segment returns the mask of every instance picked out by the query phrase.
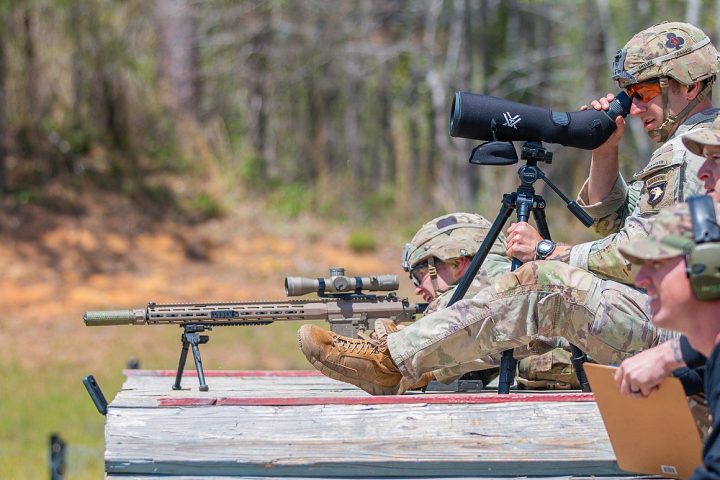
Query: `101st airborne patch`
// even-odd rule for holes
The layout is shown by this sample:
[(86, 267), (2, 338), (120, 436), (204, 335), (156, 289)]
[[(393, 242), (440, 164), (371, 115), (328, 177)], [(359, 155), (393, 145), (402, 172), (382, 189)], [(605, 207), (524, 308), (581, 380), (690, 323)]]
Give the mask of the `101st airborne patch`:
[(664, 198), (668, 183), (668, 174), (660, 174), (652, 177), (645, 182), (645, 186), (648, 196), (647, 203), (651, 206), (656, 206)]

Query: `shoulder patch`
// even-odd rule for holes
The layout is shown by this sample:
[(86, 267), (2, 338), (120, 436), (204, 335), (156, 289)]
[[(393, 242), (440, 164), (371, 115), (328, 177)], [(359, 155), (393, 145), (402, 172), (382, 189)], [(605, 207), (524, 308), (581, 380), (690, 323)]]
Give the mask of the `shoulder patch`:
[(641, 170), (633, 175), (635, 180), (645, 180), (654, 173), (671, 165), (682, 163), (682, 158), (676, 158), (676, 152), (674, 148), (675, 141), (669, 141), (654, 151), (648, 164)]
[(646, 180), (646, 185), (648, 196), (647, 203), (652, 206), (657, 205), (663, 199), (668, 183), (668, 174), (658, 174)]

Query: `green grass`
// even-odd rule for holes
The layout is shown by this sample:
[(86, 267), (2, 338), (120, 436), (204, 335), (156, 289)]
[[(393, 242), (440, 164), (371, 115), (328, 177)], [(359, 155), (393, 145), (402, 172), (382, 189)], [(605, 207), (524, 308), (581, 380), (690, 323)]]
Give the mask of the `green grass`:
[[(46, 368), (27, 370), (15, 365), (6, 366), (4, 370), (3, 388), (4, 392), (0, 397), (0, 417), (2, 421), (0, 432), (0, 478), (15, 479), (49, 478), (48, 454), (49, 448), (49, 438), (52, 433), (58, 433), (67, 444), (66, 458), (67, 462), (66, 478), (79, 479), (95, 479), (103, 477), (103, 441), (104, 417), (97, 412), (82, 384), (82, 376), (74, 369), (59, 364)], [(107, 394), (113, 394), (119, 389), (122, 379), (119, 371), (108, 379), (105, 375), (103, 388)]]
[[(49, 479), (49, 436), (57, 432), (66, 443), (67, 479), (77, 480), (104, 478), (104, 417), (98, 413), (82, 383), (85, 375), (93, 373), (109, 402), (113, 399), (124, 381), (122, 371), (130, 357), (137, 357), (145, 369), (176, 369), (180, 349), (179, 328), (168, 326), (145, 326), (141, 327), (108, 327), (92, 330), (99, 336), (112, 335), (112, 347), (102, 354), (102, 363), (91, 365), (64, 358), (60, 351), (51, 364), (23, 368), (17, 363), (5, 364), (3, 379), (0, 389), (0, 479)], [(300, 322), (279, 322), (268, 326), (218, 328), (209, 333), (211, 342), (201, 347), (205, 370), (236, 369), (306, 369), (310, 368), (297, 346), (295, 334)], [(78, 345), (69, 340), (68, 348), (93, 348), (95, 345)], [(190, 356), (186, 369), (191, 372), (194, 368)], [(194, 376), (183, 380), (183, 385), (196, 381)], [(154, 348), (142, 347), (149, 339)], [(168, 391), (173, 382), (168, 378)], [(212, 377), (209, 381), (212, 390)]]
[(369, 229), (355, 229), (350, 234), (348, 240), (348, 247), (354, 252), (358, 253), (375, 251), (377, 248), (377, 243), (373, 231)]

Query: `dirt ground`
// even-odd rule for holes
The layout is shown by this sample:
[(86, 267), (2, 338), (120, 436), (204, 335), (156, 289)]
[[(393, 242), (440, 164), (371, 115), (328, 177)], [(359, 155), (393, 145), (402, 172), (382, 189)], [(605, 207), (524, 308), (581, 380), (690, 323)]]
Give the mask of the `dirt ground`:
[[(0, 352), (0, 361), (17, 364), (30, 371), (58, 362), (79, 365), (98, 365), (116, 345), (129, 335), (141, 351), (159, 348), (157, 335), (140, 327), (84, 327), (82, 313), (89, 309), (141, 308), (150, 300), (160, 302), (284, 299), (283, 283), (285, 275), (326, 276), (329, 266), (344, 266), (349, 274), (388, 273), (400, 274), (398, 245), (386, 245), (373, 252), (357, 254), (349, 250), (347, 239), (351, 226), (331, 225), (310, 215), (288, 221), (269, 217), (260, 206), (247, 202), (223, 219), (192, 225), (153, 219), (144, 215), (122, 197), (89, 195), (79, 211), (48, 214), (47, 209), (26, 206), (3, 210), (0, 217), (0, 264), (4, 273), (0, 276), (0, 337), (11, 340)], [(275, 352), (268, 352), (262, 365), (287, 367), (288, 363), (281, 358), (273, 359)], [(232, 365), (243, 369), (241, 356)], [(388, 236), (378, 232), (381, 244)]]

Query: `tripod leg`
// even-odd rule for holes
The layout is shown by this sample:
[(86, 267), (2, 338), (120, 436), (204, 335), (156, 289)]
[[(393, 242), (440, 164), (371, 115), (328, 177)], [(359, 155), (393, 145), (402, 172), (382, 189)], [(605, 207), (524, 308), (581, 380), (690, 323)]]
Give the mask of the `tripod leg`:
[[(514, 381), (517, 362), (513, 355), (513, 350), (509, 349), (502, 352), (500, 364), (500, 374), (498, 386), (498, 394), (508, 394)], [(517, 208), (517, 220), (520, 222), (528, 222), (530, 211), (532, 211), (537, 221), (535, 206), (536, 197), (533, 190), (529, 188), (522, 188), (519, 192), (516, 198)], [(520, 260), (513, 258), (512, 260), (511, 271), (514, 271), (523, 264)]]
[[(583, 392), (589, 392), (591, 391), (587, 377), (585, 373), (583, 363), (588, 360), (586, 354), (579, 348), (571, 343), (570, 347), (571, 351), (571, 362), (576, 373), (577, 378)], [(545, 202), (540, 196), (539, 199), (535, 201), (538, 206), (533, 211), (533, 213), (536, 223), (541, 234), (544, 238), (550, 239), (550, 234), (548, 229), (544, 210)]]
[(499, 380), (498, 387), (498, 394), (509, 394), (510, 387), (514, 381), (515, 373), (517, 362), (513, 355), (513, 350), (511, 349), (503, 351), (501, 359)]
[[(505, 194), (499, 212), (478, 251), (469, 265), (468, 270), (457, 285), (449, 302), (448, 306), (452, 305), (464, 297), (467, 291), (478, 272), (483, 262), (489, 253), (492, 246), (497, 239), (505, 224), (515, 208), (517, 193)], [(462, 379), (471, 380), (471, 373), (459, 378), (458, 385)], [(500, 376), (502, 378), (504, 355), (501, 364)], [(514, 362), (511, 349), (510, 354), (510, 360)], [(512, 368), (514, 373), (514, 365)]]
[(533, 211), (533, 216), (539, 232), (543, 238), (547, 239), (551, 239), (549, 230), (546, 219), (545, 210), (545, 202), (542, 197), (536, 196), (535, 202), (537, 206)]
[(516, 194), (505, 194), (499, 212), (481, 245), (470, 264), (467, 271), (457, 285), (447, 306), (450, 306), (463, 298), (479, 270), (483, 262), (489, 253), (494, 243), (497, 239), (505, 224), (514, 209)]
[(175, 382), (173, 385), (173, 390), (181, 390), (181, 381), (188, 353), (189, 343), (186, 339), (185, 334), (182, 334), (181, 337), (182, 343), (182, 347), (177, 370), (176, 375)]
[(591, 388), (584, 369), (584, 364), (587, 360), (587, 355), (578, 347), (572, 344), (570, 345), (571, 351), (571, 362), (575, 370), (578, 381), (583, 392), (591, 392)]

